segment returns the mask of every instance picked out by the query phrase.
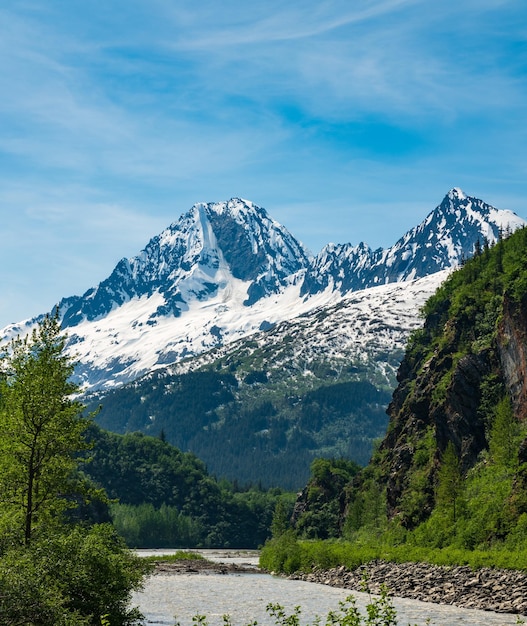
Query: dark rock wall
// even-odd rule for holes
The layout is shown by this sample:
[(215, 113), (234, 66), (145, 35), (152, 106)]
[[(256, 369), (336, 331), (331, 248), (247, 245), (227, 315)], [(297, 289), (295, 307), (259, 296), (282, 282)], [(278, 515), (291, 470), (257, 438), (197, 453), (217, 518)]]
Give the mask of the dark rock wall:
[[(453, 331), (451, 342), (433, 355), (427, 362), (421, 364), (422, 355), (407, 355), (401, 365), (398, 376), (399, 384), (388, 407), (389, 423), (387, 434), (380, 447), (379, 455), (372, 461), (381, 471), (387, 492), (387, 511), (390, 518), (401, 515), (403, 524), (411, 527), (427, 518), (433, 507), (436, 479), (441, 457), (449, 441), (453, 442), (461, 462), (461, 467), (464, 472), (474, 466), (480, 454), (487, 446), (485, 422), (480, 410), (482, 382), (490, 375), (502, 376), (501, 364), (496, 350), (486, 349), (477, 354), (470, 353), (460, 358), (455, 356), (457, 349), (456, 337), (461, 331)], [(427, 473), (426, 486), (423, 490), (423, 504), (420, 516), (412, 519), (404, 519), (401, 503), (411, 483), (413, 473), (418, 469)], [(518, 398), (525, 392), (525, 376), (519, 376), (513, 364), (520, 358), (525, 358), (525, 344), (518, 340), (509, 340), (505, 354), (510, 363), (507, 384), (514, 382)], [(422, 467), (416, 468), (415, 454), (421, 442), (431, 431), (434, 437), (432, 457)], [(511, 316), (507, 326), (509, 337), (517, 338), (518, 328)], [(436, 391), (441, 387), (445, 388), (442, 395)]]

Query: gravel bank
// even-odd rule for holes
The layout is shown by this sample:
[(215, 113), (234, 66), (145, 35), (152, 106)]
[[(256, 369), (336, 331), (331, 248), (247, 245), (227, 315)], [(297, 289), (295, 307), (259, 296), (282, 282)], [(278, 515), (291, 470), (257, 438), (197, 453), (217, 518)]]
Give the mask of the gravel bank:
[(441, 604), (455, 605), (460, 607), (523, 615), (527, 614), (527, 572), (511, 570), (501, 570), (486, 568), (474, 570), (467, 566), (446, 567), (420, 563), (404, 563), (400, 564), (381, 561), (374, 561), (354, 570), (349, 570), (342, 566), (329, 570), (315, 570), (309, 574), (295, 573), (290, 578), (359, 591), (364, 591), (364, 581), (367, 580), (369, 591), (375, 594), (379, 592), (381, 585), (385, 585), (391, 595)]
[(215, 562), (205, 559), (183, 559), (175, 561), (164, 561), (161, 559), (155, 563), (154, 573), (171, 574), (221, 574), (244, 573), (258, 573), (259, 569), (251, 565), (231, 563)]

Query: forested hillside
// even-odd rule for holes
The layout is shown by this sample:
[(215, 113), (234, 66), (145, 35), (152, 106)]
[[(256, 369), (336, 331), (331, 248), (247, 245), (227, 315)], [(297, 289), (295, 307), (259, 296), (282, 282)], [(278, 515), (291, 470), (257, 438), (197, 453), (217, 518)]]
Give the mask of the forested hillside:
[[(385, 410), (390, 397), (385, 383), (363, 381), (365, 365), (312, 364), (313, 373), (306, 374), (305, 365), (296, 363), (293, 355), (282, 365), (287, 358), (271, 345), (267, 347), (249, 346), (246, 341), (240, 348), (197, 371), (180, 374), (158, 371), (145, 378), (104, 396), (98, 422), (103, 428), (120, 433), (140, 431), (156, 436), (163, 432), (167, 440), (182, 450), (192, 450), (215, 475), (244, 484), (250, 483), (293, 490), (301, 488), (308, 478), (310, 464), (317, 456), (346, 457), (365, 465), (371, 453), (372, 441), (384, 433), (387, 421)], [(286, 342), (280, 345), (280, 352), (288, 352), (289, 346)]]
[(110, 508), (115, 527), (131, 546), (146, 547), (224, 547), (257, 548), (270, 536), (273, 513), (277, 502), (282, 500), (285, 506), (292, 506), (293, 494), (285, 494), (279, 489), (264, 491), (256, 487), (241, 489), (226, 481), (219, 482), (209, 474), (204, 464), (194, 454), (182, 452), (162, 439), (135, 433), (123, 436), (103, 431), (93, 424), (89, 433), (90, 448), (89, 459), (81, 468), (99, 487), (103, 487), (111, 499), (117, 500)]
[(348, 482), (335, 498), (334, 510), (340, 512), (337, 527), (305, 525), (305, 516), (319, 509), (315, 495), (321, 479), (314, 473), (296, 506), (294, 526), (307, 537), (339, 535), (348, 538), (437, 547), (453, 546), (470, 550), (500, 546), (515, 549), (526, 548), (527, 508), (527, 403), (527, 230), (523, 229), (489, 247), (483, 242), (477, 246), (475, 255), (447, 280), (424, 307), (424, 327), (413, 333), (398, 374), (399, 383), (389, 408), (390, 420), (386, 436), (367, 467)]

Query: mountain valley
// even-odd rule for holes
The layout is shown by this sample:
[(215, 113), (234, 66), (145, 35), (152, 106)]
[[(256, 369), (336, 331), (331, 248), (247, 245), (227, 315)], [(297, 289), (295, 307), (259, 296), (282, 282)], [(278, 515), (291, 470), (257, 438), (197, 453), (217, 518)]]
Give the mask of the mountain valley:
[[(222, 203), (197, 205), (150, 242), (138, 256), (121, 260), (108, 278), (82, 296), (66, 297), (57, 305), (61, 322), (68, 335), (68, 349), (79, 358), (76, 374), (89, 404), (101, 403), (100, 424), (117, 432), (141, 431), (166, 437), (171, 443), (198, 454), (214, 474), (246, 482), (297, 488), (306, 482), (311, 461), (318, 456), (352, 458), (364, 465), (368, 461), (374, 441), (383, 436), (387, 422), (386, 410), (407, 339), (422, 322), (418, 311), (450, 272), (470, 257), (478, 246), (492, 245), (504, 234), (524, 225), (524, 221), (510, 211), (500, 211), (453, 188), (421, 224), (404, 235), (390, 249), (373, 251), (365, 244), (329, 244), (315, 257), (263, 209), (239, 198)], [(40, 317), (4, 328), (3, 339), (29, 331)]]

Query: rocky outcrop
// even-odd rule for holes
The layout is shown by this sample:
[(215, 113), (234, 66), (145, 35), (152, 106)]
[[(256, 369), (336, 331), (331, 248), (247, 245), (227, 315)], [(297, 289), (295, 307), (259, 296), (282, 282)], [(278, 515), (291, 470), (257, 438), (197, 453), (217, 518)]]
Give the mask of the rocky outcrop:
[[(434, 492), (442, 455), (449, 441), (453, 443), (459, 457), (461, 469), (465, 474), (478, 462), (481, 452), (488, 448), (489, 415), (482, 406), (483, 388), (491, 379), (497, 389), (505, 389), (511, 399), (515, 415), (521, 421), (527, 421), (527, 295), (520, 299), (505, 294), (494, 314), (499, 321), (496, 333), (478, 351), (466, 349), (467, 337), (471, 337), (473, 347), (481, 339), (473, 328), (474, 321), (469, 314), (460, 313), (457, 318), (448, 318), (446, 310), (439, 308), (427, 320), (424, 333), (441, 333), (441, 349), (437, 349), (432, 356), (426, 356), (426, 342), (421, 343), (425, 349), (407, 352), (398, 373), (399, 384), (388, 409), (390, 420), (387, 434), (381, 445), (379, 458), (372, 461), (380, 468), (386, 487), (387, 513), (389, 518), (398, 517), (406, 528), (413, 528), (428, 517), (434, 506)], [(527, 484), (527, 471), (522, 470), (516, 478), (511, 504), (517, 516), (527, 509), (527, 499), (524, 495)], [(427, 477), (421, 491), (419, 505), (412, 511), (402, 506), (416, 471)], [(428, 456), (415, 454), (419, 449), (423, 450), (423, 442), (430, 433), (433, 439)], [(519, 463), (527, 463), (527, 438), (519, 450)], [(462, 345), (465, 355), (458, 357)]]
[[(466, 471), (475, 464), (478, 456), (487, 446), (484, 421), (479, 410), (481, 381), (498, 367), (491, 351), (483, 351), (478, 354), (467, 354), (454, 364), (450, 351), (443, 351), (433, 356), (422, 368), (419, 375), (415, 377), (415, 364), (411, 363), (411, 357), (405, 357), (399, 372), (399, 386), (388, 409), (390, 424), (387, 434), (380, 447), (380, 464), (385, 477), (387, 492), (387, 511), (389, 518), (400, 516), (403, 524), (408, 527), (416, 525), (429, 515), (434, 505), (434, 489), (435, 479), (441, 456), (449, 441), (452, 441), (459, 455), (462, 468)], [(400, 504), (409, 486), (412, 475), (415, 470), (427, 473), (427, 486), (422, 495), (422, 501), (418, 516), (406, 519), (400, 508)], [(433, 434), (433, 448), (418, 468), (415, 453), (424, 440), (428, 431)], [(446, 386), (443, 399), (437, 400), (437, 391), (442, 385)]]
[(446, 567), (422, 563), (393, 563), (382, 561), (374, 561), (351, 571), (343, 566), (328, 570), (315, 569), (309, 573), (293, 573), (289, 578), (333, 586), (358, 591), (368, 591), (374, 594), (378, 594), (383, 584), (391, 595), (414, 599), (422, 601), (504, 613), (527, 614), (527, 571), (501, 570), (486, 568), (475, 570), (467, 566)]
[(503, 313), (498, 334), (498, 349), (504, 378), (512, 400), (516, 415), (524, 422), (527, 418), (527, 296), (519, 304), (506, 296), (504, 300)]

